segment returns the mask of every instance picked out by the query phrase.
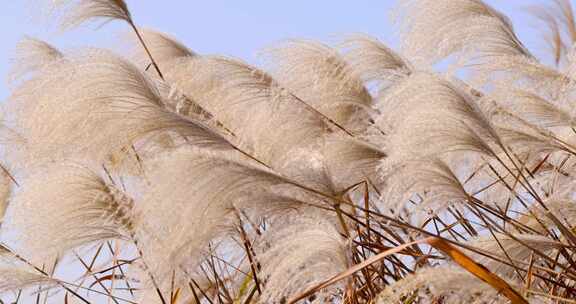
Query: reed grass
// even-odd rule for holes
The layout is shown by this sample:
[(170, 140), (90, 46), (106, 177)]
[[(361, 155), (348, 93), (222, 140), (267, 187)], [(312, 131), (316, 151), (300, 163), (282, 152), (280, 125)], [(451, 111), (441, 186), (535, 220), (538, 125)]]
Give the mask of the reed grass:
[[(576, 303), (576, 180), (571, 171), (576, 167), (576, 89), (575, 16), (569, 0), (552, 0), (550, 5), (529, 9), (543, 26), (542, 44), (550, 47), (551, 66), (530, 52), (518, 37), (508, 17), (480, 0), (398, 0), (397, 19), (403, 39), (398, 51), (369, 36), (353, 35), (334, 45), (304, 40), (291, 40), (264, 51), (265, 64), (258, 68), (235, 58), (197, 53), (168, 34), (140, 28), (124, 0), (54, 0), (49, 10), (66, 31), (87, 22), (124, 21), (133, 50), (125, 55), (98, 48), (65, 51), (33, 37), (19, 43), (15, 64), (8, 78), (13, 90), (3, 107), (0, 191), (2, 223), (0, 230), (0, 297), (4, 303), (100, 303), (169, 304), (328, 303), (363, 304), (406, 303)], [(439, 71), (437, 62), (450, 67)]]

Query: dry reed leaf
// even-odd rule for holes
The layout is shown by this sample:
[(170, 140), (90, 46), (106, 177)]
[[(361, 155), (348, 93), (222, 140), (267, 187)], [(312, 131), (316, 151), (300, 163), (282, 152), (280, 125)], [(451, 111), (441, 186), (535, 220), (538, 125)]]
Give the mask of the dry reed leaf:
[(438, 238), (431, 238), (427, 240), (430, 245), (448, 255), (452, 260), (471, 273), (483, 281), (489, 284), (508, 298), (512, 304), (528, 304), (528, 301), (526, 300), (506, 282), (483, 266), (475, 262), (455, 247), (443, 240)]

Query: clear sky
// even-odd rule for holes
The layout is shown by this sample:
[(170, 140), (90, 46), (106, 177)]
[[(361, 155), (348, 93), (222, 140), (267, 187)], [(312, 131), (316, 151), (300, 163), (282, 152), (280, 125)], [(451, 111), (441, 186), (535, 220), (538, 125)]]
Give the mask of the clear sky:
[[(367, 33), (390, 43), (393, 47), (397, 46), (394, 27), (390, 20), (391, 10), (395, 7), (396, 0), (371, 0), (355, 1), (333, 0), (293, 0), (285, 1), (243, 0), (127, 0), (135, 20), (141, 26), (152, 28), (166, 32), (176, 37), (198, 53), (216, 53), (238, 57), (255, 63), (258, 51), (265, 47), (287, 38), (307, 38), (334, 41), (348, 33)], [(0, 15), (0, 78), (0, 101), (6, 98), (9, 92), (4, 80), (9, 67), (16, 43), (26, 35), (47, 40), (61, 48), (87, 46), (85, 45), (111, 47), (117, 46), (119, 33), (126, 29), (125, 25), (117, 22), (109, 24), (99, 29), (92, 25), (67, 33), (57, 33), (55, 27), (46, 27), (50, 22), (38, 19), (39, 3), (50, 0), (4, 0)], [(486, 1), (511, 17), (521, 38), (534, 50), (535, 33), (534, 24), (523, 10), (527, 5), (552, 0), (490, 0)]]

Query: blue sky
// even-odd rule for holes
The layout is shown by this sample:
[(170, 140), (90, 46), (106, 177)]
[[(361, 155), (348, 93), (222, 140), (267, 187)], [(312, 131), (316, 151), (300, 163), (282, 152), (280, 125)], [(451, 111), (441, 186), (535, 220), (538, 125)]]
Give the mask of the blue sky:
[[(398, 38), (395, 34), (394, 27), (390, 20), (391, 10), (395, 7), (396, 0), (366, 0), (362, 1), (318, 0), (265, 1), (211, 0), (198, 1), (186, 0), (151, 0), (145, 1), (127, 0), (135, 20), (139, 25), (163, 31), (173, 35), (198, 53), (216, 53), (238, 57), (255, 63), (258, 51), (279, 41), (289, 38), (305, 38), (334, 41), (348, 33), (367, 33), (388, 42), (394, 47)], [(120, 33), (127, 27), (119, 22), (109, 24), (97, 30), (93, 24), (68, 33), (57, 33), (55, 26), (47, 27), (48, 22), (39, 18), (39, 3), (50, 0), (5, 0), (0, 15), (0, 28), (2, 40), (0, 44), (0, 100), (4, 100), (10, 94), (4, 80), (9, 67), (16, 43), (26, 35), (44, 39), (62, 48), (92, 46), (117, 47)], [(488, 2), (511, 17), (521, 37), (532, 50), (538, 47), (533, 23), (521, 9), (530, 3), (544, 2), (549, 0), (488, 0)]]

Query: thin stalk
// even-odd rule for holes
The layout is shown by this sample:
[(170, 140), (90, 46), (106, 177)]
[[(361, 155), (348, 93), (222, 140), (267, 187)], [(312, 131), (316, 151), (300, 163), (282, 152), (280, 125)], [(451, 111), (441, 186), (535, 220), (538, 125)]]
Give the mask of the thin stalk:
[(138, 29), (132, 20), (133, 19), (129, 19), (128, 22), (131, 27), (134, 31), (138, 39), (145, 51), (151, 61), (152, 65), (155, 69), (161, 79), (165, 81), (164, 76), (159, 67), (157, 63), (153, 57), (139, 30)]

